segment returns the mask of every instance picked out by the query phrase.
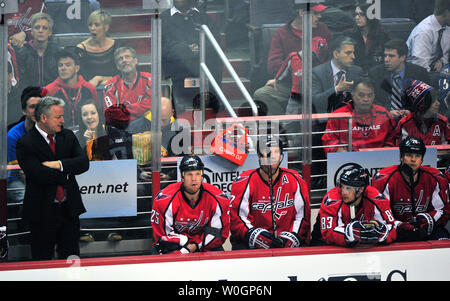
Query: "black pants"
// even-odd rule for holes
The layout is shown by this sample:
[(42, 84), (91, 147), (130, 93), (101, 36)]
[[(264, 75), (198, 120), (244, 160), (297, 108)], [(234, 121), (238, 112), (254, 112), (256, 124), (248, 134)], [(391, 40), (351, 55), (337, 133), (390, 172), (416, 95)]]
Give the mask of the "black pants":
[(33, 260), (49, 260), (53, 259), (54, 251), (56, 245), (57, 257), (59, 259), (65, 259), (72, 255), (79, 256), (80, 254), (79, 244), (80, 228), (79, 218), (71, 216), (68, 209), (67, 205), (64, 201), (62, 204), (53, 204), (54, 210), (52, 216), (47, 220), (36, 222), (30, 222), (31, 240), (31, 251)]

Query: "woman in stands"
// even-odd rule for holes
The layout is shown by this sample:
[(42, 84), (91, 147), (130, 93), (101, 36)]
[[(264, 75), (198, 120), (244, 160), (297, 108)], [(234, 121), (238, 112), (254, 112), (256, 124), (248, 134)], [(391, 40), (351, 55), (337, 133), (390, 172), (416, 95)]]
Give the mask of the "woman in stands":
[(100, 85), (104, 85), (110, 78), (118, 73), (114, 60), (114, 50), (119, 47), (117, 42), (107, 36), (110, 26), (112, 18), (110, 14), (103, 10), (99, 9), (91, 13), (88, 19), (88, 27), (91, 34), (91, 37), (78, 44), (81, 66), (81, 72), (84, 78), (96, 87)]
[(87, 142), (95, 139), (98, 137), (106, 135), (105, 126), (102, 120), (102, 114), (98, 113), (102, 111), (98, 107), (97, 102), (93, 99), (89, 99), (84, 101), (80, 104), (79, 111), (77, 115), (77, 123), (79, 126), (79, 130), (76, 134), (81, 146), (84, 147), (87, 143)]
[(371, 4), (365, 3), (355, 5), (354, 17), (355, 23), (352, 29), (345, 31), (344, 34), (354, 39), (357, 43), (355, 47), (355, 57), (354, 64), (360, 66), (366, 71), (373, 66), (383, 62), (384, 54), (384, 44), (391, 39), (389, 34), (384, 30), (381, 27), (379, 20), (374, 17), (368, 16), (368, 10)]

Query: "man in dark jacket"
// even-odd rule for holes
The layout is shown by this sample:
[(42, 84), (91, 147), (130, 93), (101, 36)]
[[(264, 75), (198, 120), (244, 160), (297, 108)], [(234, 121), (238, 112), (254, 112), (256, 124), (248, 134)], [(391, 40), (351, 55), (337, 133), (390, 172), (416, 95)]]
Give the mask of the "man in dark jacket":
[[(164, 78), (172, 78), (173, 88), (173, 94), (176, 113), (180, 114), (187, 109), (192, 109), (194, 96), (199, 93), (198, 86), (192, 79), (198, 79), (200, 67), (200, 33), (199, 29), (202, 24), (206, 24), (220, 45), (219, 35), (214, 22), (206, 13), (198, 10), (195, 6), (196, 1), (188, 0), (175, 0), (173, 8), (161, 14), (163, 32), (162, 35), (162, 71)], [(211, 45), (208, 41), (206, 44), (206, 63), (217, 83), (221, 86), (222, 78), (223, 64)]]
[[(397, 39), (393, 39), (385, 44), (384, 51), (384, 64), (376, 66), (369, 70), (368, 74), (370, 79), (374, 82), (376, 99), (375, 103), (385, 107), (397, 121), (411, 112), (411, 103), (406, 99), (405, 89), (410, 86), (413, 80), (419, 80), (429, 84), (430, 80), (427, 70), (415, 64), (406, 62), (406, 58), (408, 49), (405, 42)], [(397, 74), (400, 78), (397, 81)]]
[(40, 99), (35, 108), (36, 125), (18, 141), (16, 150), (18, 162), (26, 177), (25, 197), (23, 203), (23, 216), (29, 223), (31, 234), (31, 251), (33, 260), (52, 260), (55, 246), (57, 246), (58, 259), (64, 259), (72, 255), (79, 256), (80, 252), (79, 247), (80, 226), (79, 215), (86, 212), (75, 176), (86, 172), (89, 168), (89, 161), (73, 132), (63, 128), (64, 102), (58, 98), (46, 96)]

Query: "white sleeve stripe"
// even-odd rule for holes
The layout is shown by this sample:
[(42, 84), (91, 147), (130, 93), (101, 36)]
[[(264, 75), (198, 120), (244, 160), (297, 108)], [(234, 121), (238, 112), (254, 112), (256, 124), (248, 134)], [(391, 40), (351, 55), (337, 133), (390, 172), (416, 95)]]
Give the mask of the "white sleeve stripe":
[(433, 218), (434, 218), (435, 221), (438, 221), (441, 217), (443, 214), (444, 202), (443, 204), (442, 199), (440, 195), (439, 196), (440, 191), (439, 187), (439, 183), (438, 181), (432, 195), (432, 204), (434, 208), (436, 211), (436, 213)]
[[(222, 214), (222, 210), (218, 201), (217, 200), (216, 210), (211, 220), (211, 227), (217, 228), (218, 229), (222, 229), (223, 227), (222, 221), (221, 218)], [(209, 234), (206, 235), (204, 242), (205, 240), (205, 245), (203, 246), (206, 246), (214, 240), (215, 238), (213, 235)]]
[(239, 216), (242, 221), (246, 226), (249, 229), (253, 227), (251, 223), (248, 218), (250, 207), (249, 209), (250, 203), (249, 205), (250, 188), (249, 190), (250, 184), (248, 183), (246, 188), (243, 194), (241, 201), (239, 205)]
[(170, 234), (174, 231), (173, 224), (173, 207), (172, 209), (173, 202), (170, 202), (170, 204), (167, 208), (166, 212), (164, 213), (165, 223), (165, 231), (166, 235)]
[(294, 205), (297, 213), (296, 214), (294, 222), (292, 231), (295, 233), (298, 233), (304, 218), (304, 201), (303, 197), (301, 193), (300, 185), (297, 181), (297, 188), (294, 199)]

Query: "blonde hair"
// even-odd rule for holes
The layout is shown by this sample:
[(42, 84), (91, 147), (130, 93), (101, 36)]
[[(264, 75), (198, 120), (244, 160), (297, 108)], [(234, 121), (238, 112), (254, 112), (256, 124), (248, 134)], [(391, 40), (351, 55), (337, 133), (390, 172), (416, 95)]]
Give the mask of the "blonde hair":
[(105, 25), (110, 25), (111, 23), (112, 17), (107, 11), (100, 9), (94, 11), (89, 15), (88, 20), (88, 24), (89, 24), (94, 20), (98, 19)]
[(46, 13), (40, 12), (37, 13), (32, 15), (31, 20), (31, 27), (34, 27), (35, 23), (39, 20), (47, 20), (50, 28), (52, 30), (54, 22), (51, 16)]

